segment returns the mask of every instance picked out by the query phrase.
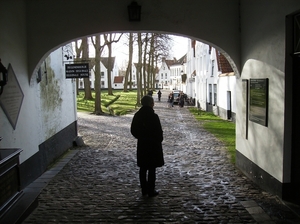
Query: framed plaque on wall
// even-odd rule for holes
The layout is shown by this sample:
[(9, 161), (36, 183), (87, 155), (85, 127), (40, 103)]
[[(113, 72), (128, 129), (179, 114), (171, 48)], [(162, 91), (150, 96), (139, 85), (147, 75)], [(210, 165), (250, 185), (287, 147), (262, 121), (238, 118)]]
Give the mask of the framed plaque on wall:
[(268, 79), (266, 78), (263, 78), (259, 79), (250, 79), (250, 97), (249, 102), (250, 106), (249, 111), (249, 120), (257, 123), (267, 127), (268, 125), (268, 92), (269, 86)]
[(242, 95), (243, 93), (242, 114), (244, 115), (243, 117), (242, 128), (242, 134), (245, 139), (248, 139), (248, 103), (249, 105), (248, 101), (249, 97), (248, 91), (249, 87), (249, 83), (247, 79), (243, 79), (242, 82)]

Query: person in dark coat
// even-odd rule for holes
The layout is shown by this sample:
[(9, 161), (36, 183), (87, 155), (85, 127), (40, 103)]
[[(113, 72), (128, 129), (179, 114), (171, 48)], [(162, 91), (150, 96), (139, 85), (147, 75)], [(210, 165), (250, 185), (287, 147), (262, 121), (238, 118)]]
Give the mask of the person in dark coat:
[(181, 92), (179, 96), (179, 105), (180, 107), (184, 107), (185, 95), (181, 90)]
[(155, 190), (156, 172), (156, 168), (164, 165), (164, 159), (162, 146), (163, 136), (163, 132), (160, 121), (159, 116), (153, 111), (154, 101), (152, 97), (147, 95), (141, 99), (142, 107), (135, 114), (132, 121), (131, 126), (131, 133), (137, 140), (137, 166), (140, 167), (139, 174), (140, 183), (142, 190), (142, 194), (151, 197), (157, 196), (158, 192)]
[(157, 94), (158, 94), (158, 101), (161, 101), (161, 96), (162, 94), (160, 90), (159, 90)]

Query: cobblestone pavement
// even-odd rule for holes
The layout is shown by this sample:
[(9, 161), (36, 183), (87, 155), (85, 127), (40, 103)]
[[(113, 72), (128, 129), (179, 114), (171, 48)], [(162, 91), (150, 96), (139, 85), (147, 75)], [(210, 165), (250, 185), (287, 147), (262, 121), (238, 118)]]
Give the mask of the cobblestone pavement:
[(298, 217), (288, 209), (274, 196), (262, 191), (238, 171), (229, 160), (222, 144), (211, 135), (202, 129), (186, 108), (173, 107), (168, 109), (165, 102), (156, 102), (155, 111), (160, 117), (164, 132), (164, 140), (163, 144), (165, 159), (165, 166), (157, 169), (157, 188), (161, 194), (154, 198), (143, 197), (139, 188), (138, 175), (138, 168), (136, 164), (136, 141), (131, 135), (129, 129), (133, 114), (119, 117), (109, 116), (96, 116), (80, 112), (78, 116), (79, 133), (87, 146), (82, 147), (79, 151), (52, 181), (44, 189), (39, 197), (39, 206), (23, 223), (153, 223), (157, 224), (192, 223), (300, 223)]

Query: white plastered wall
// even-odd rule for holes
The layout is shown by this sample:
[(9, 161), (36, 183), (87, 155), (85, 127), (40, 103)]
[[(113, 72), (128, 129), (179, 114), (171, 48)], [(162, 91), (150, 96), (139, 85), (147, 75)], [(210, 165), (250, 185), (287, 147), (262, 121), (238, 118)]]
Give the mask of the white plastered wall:
[(1, 16), (0, 23), (1, 30), (0, 37), (0, 57), (4, 66), (7, 67), (10, 63), (12, 67), (22, 90), (24, 94), (24, 97), (20, 111), (15, 130), (13, 129), (2, 108), (0, 108), (0, 136), (4, 138), (0, 143), (0, 148), (22, 148), (23, 150), (20, 156), (20, 162), (24, 161), (38, 151), (39, 130), (38, 123), (39, 125), (38, 112), (35, 107), (35, 86), (30, 86), (28, 79), (27, 57), (26, 36), (26, 24), (25, 5), (22, 0), (17, 3), (19, 4), (14, 4), (14, 2), (6, 1), (1, 2), (0, 12)]
[[(284, 133), (285, 129), (284, 124), (285, 76), (284, 72), (285, 66), (285, 16), (300, 8), (300, 3), (295, 1), (278, 1), (272, 1), (271, 5), (269, 1), (241, 1), (241, 26), (246, 28), (242, 28), (242, 37), (241, 41), (242, 53), (241, 57), (242, 62), (241, 67), (242, 67), (241, 78), (237, 79), (236, 92), (237, 90), (237, 114), (236, 137), (236, 148), (241, 153), (280, 182), (290, 181), (288, 172), (284, 177), (283, 167), (285, 163), (290, 163), (290, 161), (284, 161), (283, 158)], [(248, 139), (244, 138), (245, 129), (244, 114), (242, 110), (244, 104), (243, 99), (242, 79), (250, 80), (252, 78), (268, 78), (269, 82), (268, 127), (249, 121), (248, 134)]]
[[(61, 66), (61, 53), (57, 52), (49, 61), (53, 69), (57, 79), (61, 79), (57, 83), (62, 90), (60, 96), (63, 100), (61, 107), (53, 109), (49, 108), (43, 108), (43, 102), (49, 99), (41, 97), (41, 83), (37, 83), (35, 74), (29, 79), (27, 61), (27, 49), (25, 4), (24, 1), (2, 1), (0, 9), (1, 16), (0, 23), (1, 30), (0, 35), (0, 57), (4, 66), (7, 67), (11, 64), (24, 96), (16, 126), (14, 130), (1, 107), (0, 109), (0, 135), (3, 139), (0, 143), (0, 148), (20, 148), (23, 150), (20, 155), (20, 164), (38, 152), (40, 144), (59, 131), (76, 120), (76, 116), (74, 102), (74, 90), (72, 80), (64, 80), (64, 72)], [(60, 58), (60, 60), (54, 59), (55, 58)]]

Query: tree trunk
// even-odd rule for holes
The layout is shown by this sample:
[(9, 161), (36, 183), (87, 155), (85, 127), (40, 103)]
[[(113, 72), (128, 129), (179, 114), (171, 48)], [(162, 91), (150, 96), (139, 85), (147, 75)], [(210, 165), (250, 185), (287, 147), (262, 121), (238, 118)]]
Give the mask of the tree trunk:
[(148, 42), (148, 34), (147, 32), (144, 40), (144, 44), (143, 59), (142, 74), (144, 86), (143, 90), (144, 94), (145, 95), (146, 95), (148, 90), (150, 90), (149, 87), (149, 80), (147, 78), (148, 74), (146, 77), (147, 60), (147, 56), (148, 50), (147, 52)]
[[(81, 43), (79, 47), (78, 45), (78, 41), (75, 41), (75, 47), (76, 55), (75, 62), (79, 61), (81, 57), (82, 48), (82, 44)], [(76, 93), (78, 97), (79, 94), (79, 78), (76, 78), (76, 91), (77, 91)]]
[(151, 89), (155, 89), (155, 74), (156, 72), (154, 62), (154, 54), (155, 48), (154, 50), (155, 36), (157, 36), (153, 33), (152, 32), (151, 41), (150, 47), (149, 60), (149, 68), (150, 78), (151, 82), (150, 80)]
[(142, 88), (141, 75), (142, 58), (142, 44), (141, 33), (138, 33), (138, 56), (137, 73), (137, 101), (137, 105), (140, 105), (140, 101), (142, 96), (143, 96)]
[(101, 106), (101, 67), (100, 65), (102, 49), (101, 48), (101, 39), (100, 35), (97, 35), (95, 38), (95, 46), (94, 44), (95, 50), (95, 111), (94, 111), (96, 115), (100, 115), (104, 113), (103, 112)]
[(79, 80), (80, 79), (76, 78), (76, 94), (78, 97), (79, 93)]
[[(129, 59), (126, 71), (124, 85), (124, 92), (127, 92), (128, 86), (128, 80), (129, 76), (131, 73), (132, 64), (133, 50), (133, 35), (131, 32), (129, 35)], [(131, 85), (131, 79), (130, 82), (130, 90), (132, 87), (131, 88), (132, 83)]]
[[(112, 62), (111, 64), (112, 58), (112, 46), (111, 41), (110, 44), (109, 42), (107, 46), (108, 48), (108, 65), (107, 69), (108, 81), (108, 95), (113, 95), (112, 86), (112, 79), (111, 81), (112, 75)], [(110, 42), (111, 40), (111, 34), (109, 34), (110, 36)]]
[[(82, 39), (82, 44), (83, 48), (82, 55), (82, 61), (89, 61), (89, 55), (88, 38), (86, 37)], [(84, 78), (84, 86), (85, 94), (84, 99), (89, 100), (93, 100), (92, 94), (91, 91), (91, 86), (89, 78)]]

